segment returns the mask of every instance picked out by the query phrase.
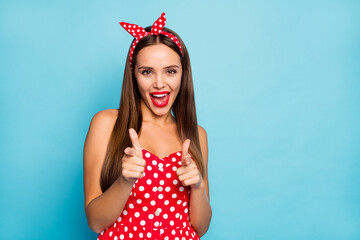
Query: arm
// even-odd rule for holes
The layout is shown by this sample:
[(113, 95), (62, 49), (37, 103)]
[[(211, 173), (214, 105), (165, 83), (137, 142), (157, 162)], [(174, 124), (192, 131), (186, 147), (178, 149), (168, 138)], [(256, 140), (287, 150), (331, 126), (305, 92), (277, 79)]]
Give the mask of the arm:
[(212, 211), (209, 200), (208, 169), (207, 165), (208, 161), (208, 152), (207, 135), (205, 129), (199, 126), (199, 136), (202, 154), (203, 155), (204, 167), (205, 171), (204, 178), (201, 178), (199, 187), (192, 186), (191, 189), (189, 215), (190, 213), (190, 222), (194, 229), (200, 237), (204, 235), (207, 231), (209, 227), (212, 215)]
[(189, 212), (190, 222), (192, 226), (199, 236), (203, 236), (208, 229), (212, 215), (212, 211), (209, 200), (209, 190), (207, 172), (207, 160), (208, 156), (207, 143), (207, 136), (205, 130), (199, 126), (199, 137), (201, 149), (203, 155), (204, 167), (205, 172), (204, 177), (202, 177), (194, 161), (189, 159), (188, 155), (188, 151), (190, 140), (185, 140), (182, 147), (182, 166), (176, 170), (178, 176), (180, 180), (184, 186), (191, 186), (191, 190), (189, 208)]
[[(100, 179), (101, 171), (105, 156), (107, 145), (109, 141), (112, 129), (116, 119), (116, 115), (111, 108), (108, 110), (100, 111), (93, 117), (85, 140), (83, 158), (84, 183), (85, 205), (85, 211), (89, 227), (96, 233), (100, 233), (100, 232), (114, 223), (121, 213), (127, 201), (136, 178), (130, 179), (126, 178), (123, 173), (105, 192), (102, 192), (100, 185)], [(130, 164), (125, 165), (123, 159), (123, 169)], [(132, 159), (134, 157), (127, 157), (126, 160)]]

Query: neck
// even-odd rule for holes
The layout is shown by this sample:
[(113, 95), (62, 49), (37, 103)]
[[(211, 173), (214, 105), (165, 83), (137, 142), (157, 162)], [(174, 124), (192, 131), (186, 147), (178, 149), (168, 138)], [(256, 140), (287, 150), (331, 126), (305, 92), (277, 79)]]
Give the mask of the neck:
[(174, 118), (171, 114), (171, 110), (166, 113), (166, 114), (159, 116), (160, 115), (155, 115), (146, 105), (142, 99), (141, 100), (141, 105), (142, 117), (142, 121), (145, 122), (151, 123), (156, 125), (161, 126), (168, 124), (172, 124), (175, 123), (175, 119)]

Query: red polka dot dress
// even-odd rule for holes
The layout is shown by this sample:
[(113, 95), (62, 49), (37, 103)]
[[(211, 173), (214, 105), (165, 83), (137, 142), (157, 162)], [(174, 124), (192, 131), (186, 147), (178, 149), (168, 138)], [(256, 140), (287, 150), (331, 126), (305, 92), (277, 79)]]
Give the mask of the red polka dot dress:
[(181, 151), (173, 153), (161, 159), (147, 150), (143, 149), (143, 157), (146, 161), (146, 166), (143, 178), (137, 180), (134, 185), (127, 202), (119, 218), (114, 223), (99, 234), (97, 240), (141, 239), (186, 240), (199, 240), (199, 237), (190, 224), (189, 219), (189, 201), (190, 187), (184, 187), (178, 178), (176, 172), (177, 168), (181, 167)]

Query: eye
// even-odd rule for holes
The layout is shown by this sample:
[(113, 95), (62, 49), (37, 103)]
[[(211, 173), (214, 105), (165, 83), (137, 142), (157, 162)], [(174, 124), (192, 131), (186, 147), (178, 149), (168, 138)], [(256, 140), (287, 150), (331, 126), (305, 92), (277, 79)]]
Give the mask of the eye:
[(151, 70), (147, 70), (149, 69), (141, 71), (142, 76), (143, 75), (147, 75), (151, 74)]
[(168, 72), (170, 74), (176, 74), (177, 72), (177, 70), (175, 69), (169, 69)]

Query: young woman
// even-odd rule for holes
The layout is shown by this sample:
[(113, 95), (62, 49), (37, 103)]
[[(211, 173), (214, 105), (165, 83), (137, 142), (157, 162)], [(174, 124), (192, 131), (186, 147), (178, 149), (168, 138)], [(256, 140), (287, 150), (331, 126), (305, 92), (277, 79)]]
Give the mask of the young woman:
[(96, 113), (91, 121), (84, 147), (84, 176), (85, 210), (89, 227), (98, 234), (98, 239), (199, 239), (208, 229), (212, 214), (209, 198), (209, 191), (207, 171), (208, 148), (206, 131), (197, 124), (191, 68), (188, 52), (180, 37), (173, 31), (165, 27), (165, 13), (151, 26), (144, 29), (134, 24), (120, 23), (134, 38), (126, 63), (119, 109), (108, 109)]

